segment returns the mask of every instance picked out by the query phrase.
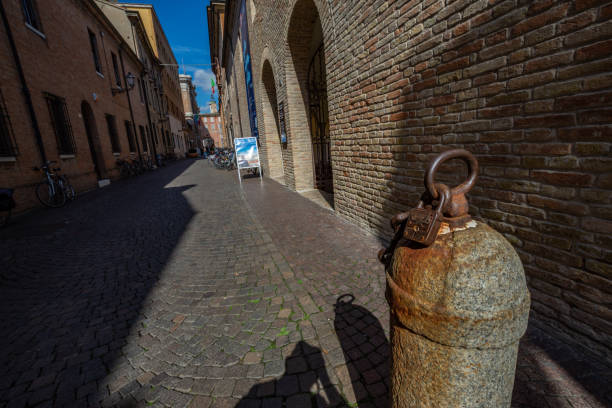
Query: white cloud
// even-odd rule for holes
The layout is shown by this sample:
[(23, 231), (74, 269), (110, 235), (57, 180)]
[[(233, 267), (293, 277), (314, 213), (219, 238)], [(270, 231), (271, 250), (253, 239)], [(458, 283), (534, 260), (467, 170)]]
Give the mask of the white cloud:
[(200, 69), (196, 69), (192, 74), (193, 84), (203, 92), (208, 93), (212, 91), (211, 83), (211, 79), (215, 79), (214, 73), (210, 70)]
[(194, 47), (177, 45), (179, 46), (177, 46), (172, 47), (172, 48), (175, 53), (205, 53), (206, 51), (202, 49)]

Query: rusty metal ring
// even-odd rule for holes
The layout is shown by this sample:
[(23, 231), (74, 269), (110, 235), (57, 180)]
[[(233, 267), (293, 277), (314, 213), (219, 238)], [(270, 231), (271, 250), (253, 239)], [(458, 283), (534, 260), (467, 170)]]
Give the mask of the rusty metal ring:
[(440, 211), (442, 214), (446, 211), (448, 207), (451, 203), (451, 195), (452, 197), (451, 189), (446, 185), (442, 183), (435, 183), (435, 188), (443, 193), (439, 197), (439, 202), (436, 211)]
[(429, 165), (426, 174), (425, 181), (426, 187), (434, 199), (438, 199), (439, 195), (434, 178), (434, 176), (440, 165), (444, 162), (451, 159), (458, 158), (464, 161), (468, 167), (469, 177), (466, 181), (451, 189), (451, 195), (464, 194), (470, 191), (473, 186), (474, 185), (478, 175), (478, 162), (472, 153), (464, 149), (454, 149), (442, 153), (433, 160)]

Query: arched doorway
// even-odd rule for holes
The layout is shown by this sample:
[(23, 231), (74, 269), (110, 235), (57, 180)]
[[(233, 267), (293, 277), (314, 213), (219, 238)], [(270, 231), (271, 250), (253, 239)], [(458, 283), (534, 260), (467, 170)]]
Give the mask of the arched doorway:
[(269, 61), (265, 59), (262, 70), (262, 79), (264, 92), (262, 94), (262, 101), (263, 125), (266, 155), (267, 156), (269, 176), (279, 181), (284, 184), (284, 174), (281, 150), (281, 139), (276, 87), (274, 75), (272, 67)]
[(308, 76), (308, 91), (309, 109), (310, 129), (313, 147), (313, 159), (315, 179), (315, 187), (333, 194), (333, 178), (331, 166), (331, 142), (329, 132), (329, 122), (325, 63), (322, 43), (311, 58)]
[(84, 100), (81, 105), (81, 112), (85, 127), (89, 147), (95, 171), (99, 180), (106, 178), (106, 170), (104, 162), (104, 158), (101, 153), (101, 148), (94, 114), (89, 104)]
[(286, 77), (287, 99), (289, 111), (289, 141), (292, 149), (294, 178), (296, 190), (316, 188), (333, 194), (333, 177), (331, 161), (331, 145), (330, 141), (325, 58), (325, 51), (321, 21), (317, 8), (313, 0), (297, 0), (289, 23), (288, 36), (289, 57), (286, 62)]

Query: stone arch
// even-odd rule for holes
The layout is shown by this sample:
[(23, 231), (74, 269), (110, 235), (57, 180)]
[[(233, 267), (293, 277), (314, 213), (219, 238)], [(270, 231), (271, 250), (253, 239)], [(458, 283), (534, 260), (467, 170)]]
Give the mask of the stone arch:
[[(262, 147), (267, 161), (269, 176), (285, 185), (283, 161), (281, 149), (281, 141), (276, 80), (275, 70), (271, 61), (270, 54), (267, 46), (262, 54), (262, 64), (259, 71), (261, 74), (260, 99), (262, 112), (262, 128), (260, 129), (260, 139), (263, 139)], [(264, 138), (261, 138), (261, 133), (263, 133)]]
[[(313, 139), (311, 133), (308, 79), (312, 58), (319, 50), (324, 59), (331, 38), (325, 38), (323, 23), (329, 14), (325, 3), (319, 0), (295, 0), (286, 29), (285, 78), (285, 86), (287, 105), (287, 117), (288, 147), (291, 152), (290, 174), (285, 175), (289, 183), (298, 191), (310, 190), (317, 186), (315, 178), (315, 158), (313, 154)], [(323, 70), (327, 70), (323, 59)]]

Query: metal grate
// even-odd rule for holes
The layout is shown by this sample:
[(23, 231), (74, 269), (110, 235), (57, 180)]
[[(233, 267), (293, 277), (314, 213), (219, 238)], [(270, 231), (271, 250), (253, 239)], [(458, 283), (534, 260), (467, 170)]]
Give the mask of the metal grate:
[(17, 146), (15, 140), (13, 131), (9, 116), (6, 107), (3, 96), (0, 90), (0, 156), (5, 157), (12, 157), (18, 154)]
[(136, 152), (136, 145), (134, 136), (133, 131), (132, 124), (131, 122), (126, 120), (125, 123), (126, 132), (128, 141), (129, 149), (130, 152)]
[(333, 179), (331, 161), (331, 142), (329, 132), (329, 126), (328, 107), (323, 47), (322, 43), (318, 48), (311, 60), (308, 75), (308, 86), (310, 122), (310, 127), (312, 139), (315, 173), (315, 187), (331, 193), (333, 192)]
[(64, 98), (48, 93), (44, 93), (49, 110), (58, 146), (58, 150), (60, 154), (76, 154), (76, 149), (71, 126), (67, 109), (66, 103)]

